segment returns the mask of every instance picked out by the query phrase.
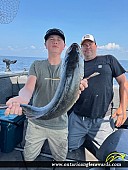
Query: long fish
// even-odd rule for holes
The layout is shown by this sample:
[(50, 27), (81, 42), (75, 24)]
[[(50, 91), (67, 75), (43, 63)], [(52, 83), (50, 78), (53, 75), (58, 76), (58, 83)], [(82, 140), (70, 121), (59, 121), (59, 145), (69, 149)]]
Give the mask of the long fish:
[(23, 104), (19, 105), (23, 108), (23, 112), (28, 118), (33, 119), (35, 119), (40, 118), (46, 120), (55, 118), (60, 116), (68, 111), (74, 104), (77, 101), (78, 97), (79, 88), (80, 82), (84, 75), (84, 61), (83, 56), (81, 52), (81, 50), (78, 44), (77, 43), (73, 43), (66, 51), (62, 66), (61, 70), (60, 81), (58, 85), (57, 89), (53, 98), (50, 103), (43, 107), (37, 107), (29, 105)]
[[(23, 113), (26, 114), (27, 117), (31, 119), (36, 119), (40, 118), (46, 120), (58, 117), (67, 112), (74, 104), (77, 100), (78, 98), (78, 94), (80, 82), (81, 80), (84, 76), (84, 58), (79, 46), (77, 43), (73, 43), (68, 49), (66, 52), (65, 56), (61, 70), (62, 70), (59, 84), (54, 96), (50, 103), (43, 107), (37, 107), (29, 105), (22, 104), (20, 105), (23, 109)], [(100, 74), (101, 73), (95, 72), (85, 79), (87, 79), (87, 80), (91, 78)], [(8, 107), (5, 105), (1, 105), (0, 103), (0, 109), (5, 109)]]

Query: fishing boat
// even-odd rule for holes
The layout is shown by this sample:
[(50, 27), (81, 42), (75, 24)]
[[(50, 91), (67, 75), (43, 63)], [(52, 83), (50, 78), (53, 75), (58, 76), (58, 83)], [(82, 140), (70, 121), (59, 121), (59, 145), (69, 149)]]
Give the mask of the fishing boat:
[[(27, 123), (27, 119), (24, 114), (23, 116), (9, 115), (8, 117), (4, 116), (4, 109), (0, 109), (0, 167), (6, 168), (17, 169), (24, 168), (29, 169), (30, 167), (33, 169), (45, 169), (49, 170), (56, 169), (62, 170), (69, 169), (76, 169), (97, 170), (101, 170), (101, 168), (89, 167), (85, 164), (91, 161), (95, 161), (97, 162), (99, 160), (96, 153), (98, 149), (94, 146), (92, 142), (88, 138), (85, 142), (86, 144), (86, 148), (85, 149), (85, 145), (73, 152), (69, 152), (67, 155), (67, 159), (65, 163), (59, 162), (53, 162), (52, 156), (47, 141), (45, 143), (40, 154), (35, 161), (26, 163), (24, 160), (23, 153), (23, 149), (25, 141), (24, 138), (26, 130)], [(10, 98), (15, 96), (18, 95), (19, 90), (23, 87), (27, 79), (28, 73), (28, 71), (24, 70), (20, 71), (10, 71), (0, 72), (0, 107), (2, 108), (3, 105), (5, 105), (6, 101)], [(114, 98), (113, 103), (114, 101), (114, 106), (113, 111), (115, 110), (118, 105), (119, 99), (119, 93), (118, 95), (117, 90), (116, 88), (114, 89), (115, 93)], [(126, 121), (124, 125), (120, 128), (123, 129), (127, 129), (128, 127), (128, 121)], [(102, 147), (102, 151), (103, 153), (103, 149)], [(101, 154), (101, 152), (98, 153)]]

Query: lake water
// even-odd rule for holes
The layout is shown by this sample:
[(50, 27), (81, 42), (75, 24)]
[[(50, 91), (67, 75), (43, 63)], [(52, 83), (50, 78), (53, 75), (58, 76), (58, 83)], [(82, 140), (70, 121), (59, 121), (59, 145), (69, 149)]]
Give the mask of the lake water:
[(34, 61), (40, 59), (38, 60), (42, 60), (42, 58), (32, 57), (17, 57), (15, 56), (16, 57), (12, 56), (2, 57), (1, 55), (0, 60), (0, 71), (5, 71), (6, 66), (4, 62), (3, 63), (3, 59), (6, 59), (4, 58), (11, 60), (12, 61), (16, 60), (18, 61), (14, 64), (12, 64), (10, 65), (11, 71), (16, 71), (19, 70), (17, 71), (21, 70), (21, 71), (25, 69), (28, 70), (29, 70), (29, 68), (33, 62)]
[[(0, 56), (0, 71), (5, 71), (5, 62), (4, 64), (3, 59), (6, 59), (4, 58), (12, 60), (16, 60), (18, 61), (14, 64), (11, 64), (10, 69), (11, 67), (11, 71), (17, 71), (18, 69), (18, 71), (22, 70), (21, 71), (25, 69), (28, 70), (29, 70), (30, 65), (32, 64), (34, 60), (41, 60), (44, 58), (30, 57), (20, 57), (8, 56), (6, 57)], [(119, 61), (123, 67), (127, 70), (128, 70), (128, 60), (119, 60)], [(114, 79), (114, 85), (117, 85), (116, 81)], [(128, 73), (126, 73), (126, 76), (128, 80)]]

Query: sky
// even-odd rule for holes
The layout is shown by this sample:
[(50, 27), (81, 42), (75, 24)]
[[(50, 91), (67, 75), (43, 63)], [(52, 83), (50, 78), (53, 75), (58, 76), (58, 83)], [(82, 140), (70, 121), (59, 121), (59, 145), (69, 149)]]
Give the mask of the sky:
[[(62, 55), (64, 55), (67, 48), (74, 42), (80, 44), (82, 36), (86, 34), (91, 34), (95, 37), (97, 44), (97, 55), (106, 54), (110, 54), (114, 55), (117, 59), (122, 60), (128, 60), (128, 0), (65, 0), (27, 0), (19, 0), (20, 1), (18, 10), (17, 14), (11, 22), (7, 24), (0, 23), (0, 56), (40, 57), (47, 57), (47, 52), (44, 45), (44, 36), (47, 30), (51, 28), (57, 28), (61, 29), (65, 33), (66, 39), (66, 47)], [(13, 8), (9, 9), (10, 17), (13, 13)], [(8, 0), (1, 0), (0, 4), (1, 3)], [(12, 0), (14, 4), (17, 0)], [(0, 16), (2, 11), (0, 7)]]

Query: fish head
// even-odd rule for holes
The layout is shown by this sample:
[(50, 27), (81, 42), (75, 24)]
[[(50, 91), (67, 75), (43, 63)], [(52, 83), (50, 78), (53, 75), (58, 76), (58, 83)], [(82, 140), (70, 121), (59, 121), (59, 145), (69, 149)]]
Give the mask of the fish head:
[(68, 60), (72, 61), (72, 60), (76, 62), (78, 62), (79, 56), (83, 55), (82, 54), (82, 52), (79, 45), (76, 43), (72, 43), (74, 44), (71, 44), (69, 48), (68, 48), (66, 52), (65, 57), (69, 59)]
[(79, 69), (81, 77), (83, 78), (84, 74), (84, 59), (83, 54), (80, 47), (77, 43), (73, 43), (67, 50), (65, 56), (65, 64), (70, 68), (65, 68), (68, 70), (67, 74), (73, 73), (71, 72), (73, 71), (77, 68)]

